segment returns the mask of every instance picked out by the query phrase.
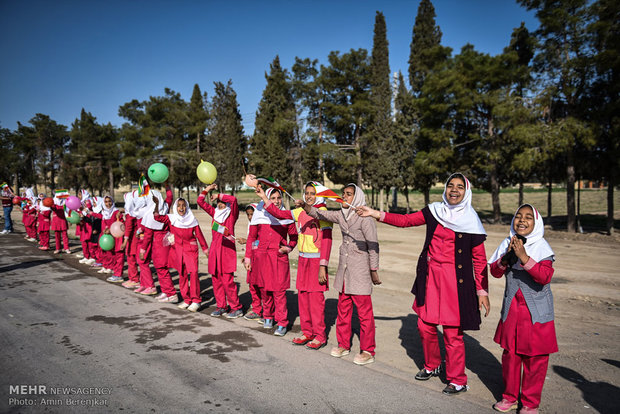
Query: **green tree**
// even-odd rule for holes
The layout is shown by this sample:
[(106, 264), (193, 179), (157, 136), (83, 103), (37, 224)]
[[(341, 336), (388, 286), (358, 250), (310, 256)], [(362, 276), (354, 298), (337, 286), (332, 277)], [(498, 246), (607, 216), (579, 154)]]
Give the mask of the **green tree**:
[(61, 167), (62, 158), (67, 148), (69, 137), (66, 126), (59, 124), (47, 115), (37, 113), (29, 122), (33, 127), (34, 136), (37, 148), (37, 159), (36, 163), (44, 183), (48, 185), (53, 191), (56, 187), (58, 173)]
[(437, 62), (446, 58), (447, 49), (440, 47), (442, 32), (435, 22), (435, 10), (431, 0), (422, 0), (419, 4), (413, 29), (409, 60), (409, 80), (411, 87), (412, 93), (417, 96), (420, 92), (427, 76), (430, 71), (432, 71)]
[(249, 163), (251, 171), (257, 175), (273, 177), (286, 188), (294, 184), (295, 178), (291, 172), (293, 170), (288, 152), (294, 143), (296, 131), (296, 111), (287, 72), (281, 67), (279, 57), (276, 56), (270, 66), (270, 73), (265, 75), (267, 84), (263, 92), (255, 120), (255, 130), (249, 144)]

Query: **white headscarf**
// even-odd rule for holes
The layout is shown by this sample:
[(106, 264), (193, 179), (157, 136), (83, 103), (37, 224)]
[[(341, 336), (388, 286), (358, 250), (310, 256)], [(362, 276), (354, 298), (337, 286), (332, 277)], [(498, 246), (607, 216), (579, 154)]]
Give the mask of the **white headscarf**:
[(46, 197), (46, 195), (42, 193), (40, 195), (39, 193), (38, 199), (35, 205), (36, 205), (36, 208), (41, 212), (43, 212), (51, 210), (51, 208), (50, 207), (46, 207), (43, 203), (43, 201)]
[[(178, 198), (174, 203), (171, 212), (168, 216), (171, 222), (171, 225), (178, 228), (192, 228), (198, 226), (199, 224), (193, 213), (189, 207), (189, 203), (183, 198)], [(181, 216), (178, 212), (178, 204), (179, 200), (185, 201), (186, 206), (186, 210), (185, 214)]]
[(33, 188), (27, 188), (25, 191), (25, 197), (29, 199), (32, 202), (33, 206), (36, 202), (38, 198), (35, 196)]
[(62, 206), (64, 206), (66, 201), (65, 198), (59, 198), (55, 196), (54, 196), (53, 200), (55, 205)]
[(230, 203), (225, 203), (225, 208), (221, 209), (220, 209), (216, 206), (214, 215), (213, 220), (219, 223), (220, 224), (224, 224), (224, 222), (229, 216), (231, 212)]
[[(263, 200), (255, 207), (255, 209), (250, 225), (268, 224), (271, 225), (286, 225), (295, 222), (291, 219), (280, 220), (274, 217), (266, 211)], [(273, 192), (274, 191), (280, 191), (273, 188), (269, 188), (265, 193), (268, 199)], [(280, 205), (280, 210), (285, 210), (284, 206)]]
[[(447, 228), (455, 232), (475, 234), (486, 234), (478, 215), (471, 205), (472, 198), (472, 194), (470, 182), (463, 174), (455, 173), (450, 176), (446, 182), (443, 194), (443, 201), (429, 204), (430, 211), (437, 221)], [(459, 204), (453, 205), (449, 204), (446, 196), (447, 186), (451, 179), (456, 176), (461, 177), (465, 180), (465, 194), (463, 199)]]
[(132, 207), (133, 213), (132, 215), (138, 219), (142, 219), (148, 210), (149, 206), (148, 199), (147, 201), (148, 196), (139, 196), (136, 190), (132, 191), (133, 197), (133, 205)]
[(365, 192), (364, 194), (363, 190), (353, 183), (349, 183), (343, 188), (350, 187), (354, 187), (355, 191), (353, 200), (351, 205), (343, 203), (341, 205), (342, 212), (344, 216), (347, 221), (352, 217), (356, 216), (355, 212), (355, 208), (366, 205)]
[(81, 201), (84, 202), (89, 199), (91, 198), (91, 196), (89, 192), (85, 189), (81, 189), (80, 192), (81, 193), (80, 198)]
[(134, 202), (134, 196), (133, 192), (129, 192), (124, 194), (124, 200), (125, 204), (124, 205), (124, 209), (125, 213), (135, 218), (133, 210)]
[[(103, 202), (101, 203), (102, 207), (102, 211), (101, 213), (103, 217), (103, 220), (108, 220), (112, 218), (114, 214), (118, 210), (115, 205), (114, 199), (111, 196), (107, 195), (103, 198)], [(106, 207), (105, 202), (105, 198), (110, 198), (112, 201), (112, 206), (109, 208)]]
[(97, 214), (102, 214), (104, 206), (104, 198), (102, 197), (96, 196), (91, 199), (93, 206), (92, 211)]
[[(308, 181), (310, 182), (307, 182), (304, 188), (304, 192), (302, 196), (304, 202), (306, 202), (305, 191), (305, 190), (308, 186), (312, 186), (314, 188), (315, 185), (322, 185), (321, 183), (313, 181)], [(325, 204), (325, 199), (322, 197), (316, 197), (313, 206), (316, 206), (320, 204)]]
[(163, 198), (160, 192), (156, 190), (151, 189), (148, 196), (145, 197), (147, 202), (148, 206), (145, 213), (141, 223), (146, 227), (155, 230), (163, 230), (164, 224), (155, 220), (154, 217), (155, 203), (151, 200), (154, 195), (158, 200), (159, 212), (160, 216), (168, 213), (168, 204), (164, 202)]
[[(489, 260), (489, 264), (496, 262), (501, 257), (507, 253), (510, 241), (515, 235), (514, 226), (515, 217), (517, 213), (522, 207), (527, 206), (531, 207), (533, 211), (535, 220), (534, 228), (530, 234), (526, 235), (526, 242), (524, 246), (527, 254), (537, 262), (550, 257), (553, 262), (554, 258), (554, 253), (550, 246), (544, 238), (544, 224), (542, 216), (539, 213), (532, 205), (526, 203), (519, 207), (515, 213), (511, 222), (509, 236), (503, 240), (499, 247), (495, 251)], [(520, 269), (522, 268), (518, 260), (512, 268)]]

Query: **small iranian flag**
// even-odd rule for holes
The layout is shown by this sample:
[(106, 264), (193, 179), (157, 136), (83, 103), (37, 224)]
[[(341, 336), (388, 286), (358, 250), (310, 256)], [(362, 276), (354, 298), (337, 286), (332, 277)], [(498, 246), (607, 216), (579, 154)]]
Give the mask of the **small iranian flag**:
[(312, 184), (315, 189), (317, 197), (321, 197), (329, 199), (333, 199), (332, 200), (340, 203), (344, 203), (344, 201), (341, 196), (336, 193), (332, 190), (317, 182), (313, 181)]
[(143, 197), (148, 195), (150, 191), (150, 186), (144, 174), (142, 174), (138, 182), (138, 193), (139, 197)]
[(231, 239), (235, 239), (235, 237), (231, 235), (227, 227), (215, 221), (213, 221), (212, 228), (212, 230), (223, 235), (225, 237)]
[(66, 189), (57, 189), (59, 190), (55, 190), (55, 197), (60, 199), (64, 199), (69, 197), (70, 195), (68, 190)]
[(257, 181), (262, 184), (268, 187), (274, 188), (286, 193), (284, 189), (276, 180), (271, 177), (256, 177)]
[(3, 190), (9, 188), (9, 185), (5, 182), (1, 184), (0, 187)]

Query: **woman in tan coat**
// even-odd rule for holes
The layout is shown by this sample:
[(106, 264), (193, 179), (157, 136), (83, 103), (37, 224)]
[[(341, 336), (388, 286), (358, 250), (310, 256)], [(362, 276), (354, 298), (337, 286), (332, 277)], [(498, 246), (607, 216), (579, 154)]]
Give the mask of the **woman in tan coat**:
[(339, 252), (339, 265), (334, 284), (339, 294), (336, 329), (338, 345), (331, 350), (331, 355), (335, 357), (342, 357), (350, 353), (352, 332), (351, 324), (353, 305), (357, 307), (360, 323), (360, 353), (354, 357), (354, 364), (363, 365), (374, 362), (375, 346), (375, 325), (371, 299), (372, 285), (381, 284), (377, 272), (379, 265), (379, 247), (375, 221), (369, 217), (359, 217), (355, 212), (355, 207), (366, 205), (365, 195), (361, 189), (354, 184), (348, 184), (343, 190), (343, 196), (344, 202), (341, 211), (330, 211), (320, 210), (299, 200), (296, 204), (303, 207), (311, 217), (339, 224), (343, 239)]

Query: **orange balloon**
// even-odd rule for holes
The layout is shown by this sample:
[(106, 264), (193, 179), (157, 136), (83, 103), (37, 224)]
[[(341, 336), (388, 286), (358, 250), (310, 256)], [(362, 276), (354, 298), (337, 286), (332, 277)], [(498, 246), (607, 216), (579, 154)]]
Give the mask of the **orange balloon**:
[(47, 198), (43, 199), (42, 204), (46, 207), (51, 208), (54, 204), (53, 198), (49, 197), (45, 197)]

